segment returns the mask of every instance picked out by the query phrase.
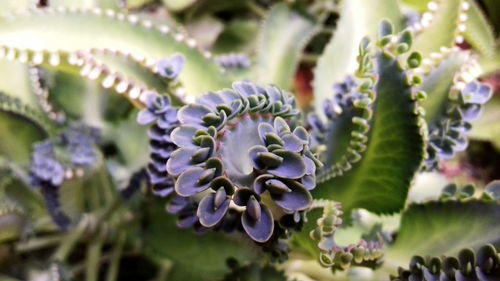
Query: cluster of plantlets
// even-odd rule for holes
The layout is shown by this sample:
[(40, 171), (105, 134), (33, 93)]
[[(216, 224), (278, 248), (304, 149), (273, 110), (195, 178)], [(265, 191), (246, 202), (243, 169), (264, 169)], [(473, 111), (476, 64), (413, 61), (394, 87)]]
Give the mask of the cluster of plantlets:
[[(48, 3), (12, 3), (12, 12), (0, 17), (0, 68), (6, 78), (0, 81), (0, 123), (5, 133), (0, 144), (0, 248), (14, 253), (9, 259), (0, 255), (0, 277), (9, 280), (200, 280), (379, 280), (393, 274), (393, 280), (490, 280), (499, 278), (498, 248), (500, 211), (499, 182), (493, 182), (484, 188), (446, 186), (441, 197), (422, 203), (405, 203), (416, 176), (422, 172), (440, 170), (441, 164), (467, 148), (469, 130), (493, 91), (478, 79), (483, 73), (481, 61), (497, 56), (491, 27), (476, 3), (469, 0), (426, 1), (425, 13), (406, 15), (401, 12), (404, 7), (422, 11), (421, 5), (390, 0), (310, 1), (287, 3), (260, 0), (235, 5), (251, 23), (263, 16), (260, 28), (236, 30), (226, 29), (211, 46), (203, 45), (189, 35), (190, 19), (201, 14), (214, 18), (233, 6), (207, 7), (208, 1), (183, 1), (174, 9), (170, 0), (164, 3), (96, 1), (93, 7), (53, 0)], [(292, 86), (298, 67), (314, 64), (313, 104), (296, 103), (302, 93)], [(149, 10), (172, 12), (189, 30), (143, 11)], [(458, 48), (466, 40), (473, 50)], [(449, 258), (423, 258), (442, 254)], [(238, 46), (236, 35), (242, 36)]]

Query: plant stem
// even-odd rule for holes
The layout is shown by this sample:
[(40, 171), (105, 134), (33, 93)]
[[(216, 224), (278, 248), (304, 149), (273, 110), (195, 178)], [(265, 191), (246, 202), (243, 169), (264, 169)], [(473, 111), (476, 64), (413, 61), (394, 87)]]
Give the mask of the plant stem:
[(32, 239), (31, 239), (25, 242), (20, 242), (15, 245), (15, 250), (20, 253), (32, 251), (51, 246), (59, 243), (66, 235), (62, 234), (55, 234), (57, 235), (53, 235)]
[(162, 261), (159, 267), (159, 269), (155, 279), (153, 280), (158, 281), (164, 281), (168, 280), (168, 275), (170, 274), (172, 267), (172, 262), (166, 261)]
[(265, 17), (266, 15), (266, 11), (251, 0), (245, 0), (246, 4), (249, 9), (260, 17)]
[(107, 281), (115, 281), (117, 280), (120, 261), (123, 252), (123, 248), (126, 240), (126, 236), (125, 232), (121, 231), (118, 234), (117, 241), (112, 251), (111, 258), (107, 273), (106, 280)]
[(59, 246), (53, 256), (52, 259), (56, 261), (64, 261), (75, 245), (81, 237), (85, 232), (89, 217), (84, 216), (80, 221), (76, 228), (73, 229), (68, 233)]
[(102, 247), (105, 237), (105, 231), (100, 231), (96, 239), (91, 242), (90, 243), (87, 248), (86, 261), (86, 281), (98, 281), (99, 265), (100, 260)]

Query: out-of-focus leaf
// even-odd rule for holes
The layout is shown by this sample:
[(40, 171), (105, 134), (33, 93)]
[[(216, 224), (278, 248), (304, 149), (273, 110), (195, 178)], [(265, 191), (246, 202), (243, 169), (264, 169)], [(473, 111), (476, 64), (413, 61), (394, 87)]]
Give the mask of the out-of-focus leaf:
[(425, 118), (429, 126), (434, 125), (445, 112), (446, 110), (446, 105), (449, 100), (449, 92), (454, 83), (454, 78), (461, 68), (467, 61), (470, 57), (465, 53), (454, 53), (447, 58), (437, 67), (432, 70), (429, 74), (424, 77), (424, 82), (419, 89), (427, 93), (427, 99), (421, 103), (425, 111)]
[(470, 8), (468, 12), (467, 11), (468, 18), (466, 22), (466, 30), (464, 36), (468, 43), (472, 45), (474, 49), (475, 49), (488, 58), (493, 58), (495, 54), (495, 39), (492, 26), (491, 26), (483, 13), (475, 1), (468, 1), (470, 4)]
[[(35, 49), (42, 49), (52, 52), (60, 51), (65, 52), (74, 52), (78, 50), (95, 48), (104, 49), (117, 49), (125, 53), (131, 53), (138, 57), (142, 57), (154, 60), (169, 57), (175, 53), (180, 53), (186, 58), (186, 65), (179, 78), (189, 95), (198, 95), (210, 90), (215, 90), (228, 86), (229, 82), (220, 73), (220, 69), (213, 61), (206, 59), (198, 49), (188, 46), (184, 39), (185, 35), (177, 36), (161, 33), (166, 27), (152, 26), (151, 22), (145, 21), (138, 23), (139, 19), (136, 15), (127, 16), (123, 15), (124, 20), (118, 20), (116, 14), (114, 16), (101, 11), (101, 15), (88, 12), (41, 12), (36, 14), (18, 15), (12, 19), (0, 18), (0, 45), (7, 45), (11, 47), (31, 51)], [(44, 32), (40, 29), (51, 30), (51, 32)]]
[(197, 0), (162, 0), (162, 1), (167, 8), (168, 9), (175, 12), (181, 11), (185, 9), (194, 4)]
[(222, 279), (231, 270), (227, 265), (227, 259), (230, 258), (236, 259), (240, 264), (244, 264), (257, 258), (259, 254), (253, 242), (236, 234), (227, 235), (220, 232), (210, 232), (202, 235), (196, 234), (191, 230), (183, 230), (178, 228), (175, 223), (176, 219), (175, 217), (166, 213), (162, 203), (158, 202), (149, 202), (145, 208), (146, 216), (144, 234), (145, 251), (152, 259), (169, 260), (173, 262), (173, 267), (168, 279), (173, 281), (190, 280), (210, 281)]
[(375, 40), (379, 24), (383, 18), (390, 20), (394, 25), (395, 31), (399, 31), (401, 27), (402, 16), (397, 1), (393, 0), (350, 0), (344, 1), (340, 11), (341, 16), (337, 24), (337, 27), (331, 40), (326, 47), (323, 54), (320, 58), (314, 71), (314, 79), (313, 83), (314, 93), (314, 103), (317, 113), (323, 116), (322, 109), (324, 100), (333, 96), (332, 87), (334, 83), (338, 83), (343, 81), (347, 75), (354, 73), (357, 66), (356, 61), (356, 57), (358, 54), (358, 46), (361, 40), (365, 35)]
[(315, 23), (297, 12), (293, 11), (285, 3), (280, 3), (271, 8), (260, 31), (259, 39), (258, 56), (256, 68), (256, 79), (262, 83), (271, 83), (285, 89), (290, 89), (299, 61), (302, 50), (308, 42), (317, 31), (317, 27)]
[(207, 15), (203, 17), (199, 18), (188, 23), (185, 27), (187, 31), (196, 41), (198, 45), (209, 50), (213, 45), (217, 38), (224, 28), (224, 24), (218, 19), (212, 16)]
[(433, 18), (430, 23), (429, 27), (424, 28), (424, 30), (416, 36), (412, 49), (412, 50), (420, 52), (424, 58), (428, 57), (431, 53), (435, 52), (439, 53), (442, 46), (444, 47), (450, 48), (454, 46), (459, 23), (459, 16), (462, 10), (461, 7), (462, 0), (443, 0), (439, 2), (439, 7), (436, 12), (433, 13)]
[(494, 201), (485, 202), (474, 199), (465, 202), (457, 201), (448, 201), (444, 202), (436, 201), (420, 204), (411, 204), (402, 216), (400, 229), (395, 244), (388, 248), (386, 260), (395, 265), (403, 265), (408, 263), (413, 255), (419, 255), (423, 256), (430, 255), (436, 256), (443, 255), (454, 255), (459, 250), (466, 247), (474, 248), (492, 242), (498, 242), (498, 233), (500, 233), (500, 205)]
[(254, 39), (256, 38), (259, 26), (257, 22), (252, 20), (244, 20), (236, 19), (228, 23), (217, 39), (213, 48), (214, 53), (221, 54), (219, 53), (242, 52), (250, 52), (253, 48), (256, 43)]
[(481, 117), (475, 121), (471, 131), (470, 132), (470, 137), (474, 139), (482, 140), (487, 141), (491, 141), (500, 151), (500, 109), (500, 98), (498, 95), (493, 97), (490, 101), (483, 106), (483, 111)]

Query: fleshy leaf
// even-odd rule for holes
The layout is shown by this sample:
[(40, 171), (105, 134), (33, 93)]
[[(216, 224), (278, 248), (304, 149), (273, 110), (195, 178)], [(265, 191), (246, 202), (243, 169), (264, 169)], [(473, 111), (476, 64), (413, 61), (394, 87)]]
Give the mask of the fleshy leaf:
[(368, 138), (367, 147), (362, 159), (352, 165), (352, 169), (342, 176), (333, 178), (319, 185), (313, 192), (314, 198), (332, 199), (341, 202), (343, 207), (347, 212), (353, 208), (360, 207), (378, 213), (392, 213), (401, 209), (404, 205), (411, 180), (422, 162), (424, 152), (423, 133), (421, 125), (422, 121), (416, 109), (418, 105), (413, 97), (412, 88), (408, 83), (406, 73), (396, 58), (384, 51), (378, 51), (375, 58), (376, 71), (379, 75), (379, 80), (375, 86), (376, 97), (373, 107), (374, 113)]
[(331, 96), (332, 89), (332, 85), (343, 81), (346, 76), (354, 72), (356, 68), (356, 57), (358, 54), (358, 47), (359, 43), (364, 36), (374, 39), (378, 29), (378, 25), (382, 19), (389, 19), (395, 26), (395, 31), (399, 31), (401, 28), (397, 23), (401, 22), (402, 16), (399, 7), (398, 2), (394, 0), (351, 0), (347, 1), (343, 1), (340, 13), (340, 18), (331, 40), (326, 47), (323, 54), (320, 58), (314, 71), (314, 79), (313, 83), (314, 93), (314, 104), (318, 114), (323, 115), (322, 110), (324, 101)]
[(261, 211), (261, 215), (259, 220), (255, 220), (249, 215), (248, 211), (243, 213), (242, 218), (242, 223), (243, 227), (247, 233), (251, 238), (257, 242), (263, 243), (270, 239), (273, 232), (274, 227), (274, 223), (272, 215), (269, 209), (265, 205), (260, 205)]
[(258, 57), (256, 68), (257, 81), (264, 83), (272, 83), (284, 89), (290, 88), (297, 68), (302, 50), (318, 29), (313, 21), (293, 10), (284, 3), (279, 3), (271, 8), (261, 28), (259, 40)]
[(386, 259), (397, 264), (403, 264), (408, 263), (412, 255), (455, 255), (459, 249), (466, 247), (474, 248), (490, 242), (497, 242), (500, 231), (500, 205), (494, 201), (483, 201), (476, 199), (471, 199), (466, 201), (451, 200), (443, 202), (439, 201), (411, 205), (402, 214), (399, 233), (395, 242), (388, 250)]

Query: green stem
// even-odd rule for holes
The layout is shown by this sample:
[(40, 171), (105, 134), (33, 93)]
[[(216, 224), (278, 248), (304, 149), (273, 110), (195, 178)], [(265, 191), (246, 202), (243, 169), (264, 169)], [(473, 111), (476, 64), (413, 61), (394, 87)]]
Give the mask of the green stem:
[(251, 0), (247, 0), (245, 3), (249, 9), (260, 17), (265, 17), (266, 15), (266, 11), (261, 7), (255, 3)]
[(101, 231), (98, 235), (96, 240), (91, 241), (87, 248), (86, 263), (86, 281), (97, 281), (98, 279), (99, 268), (99, 264), (101, 256), (101, 251), (102, 247), (105, 237), (105, 232)]
[(123, 251), (123, 248), (126, 240), (126, 236), (125, 232), (121, 231), (118, 234), (117, 241), (112, 251), (111, 258), (107, 273), (106, 280), (107, 281), (115, 281), (117, 280), (119, 267), (120, 262)]
[(158, 272), (154, 280), (157, 281), (164, 281), (168, 280), (168, 276), (170, 273), (173, 265), (172, 262), (168, 261), (162, 261), (159, 267), (159, 268)]
[(61, 242), (66, 235), (62, 234), (55, 234), (57, 235), (52, 235), (44, 237), (37, 238), (31, 239), (25, 242), (20, 242), (15, 245), (15, 251), (19, 253), (27, 252), (36, 250), (52, 246)]
[(61, 262), (65, 261), (67, 257), (74, 247), (75, 245), (85, 232), (88, 221), (89, 218), (84, 216), (80, 221), (77, 227), (73, 229), (68, 233), (59, 246), (53, 256), (52, 259), (56, 261), (61, 261)]

